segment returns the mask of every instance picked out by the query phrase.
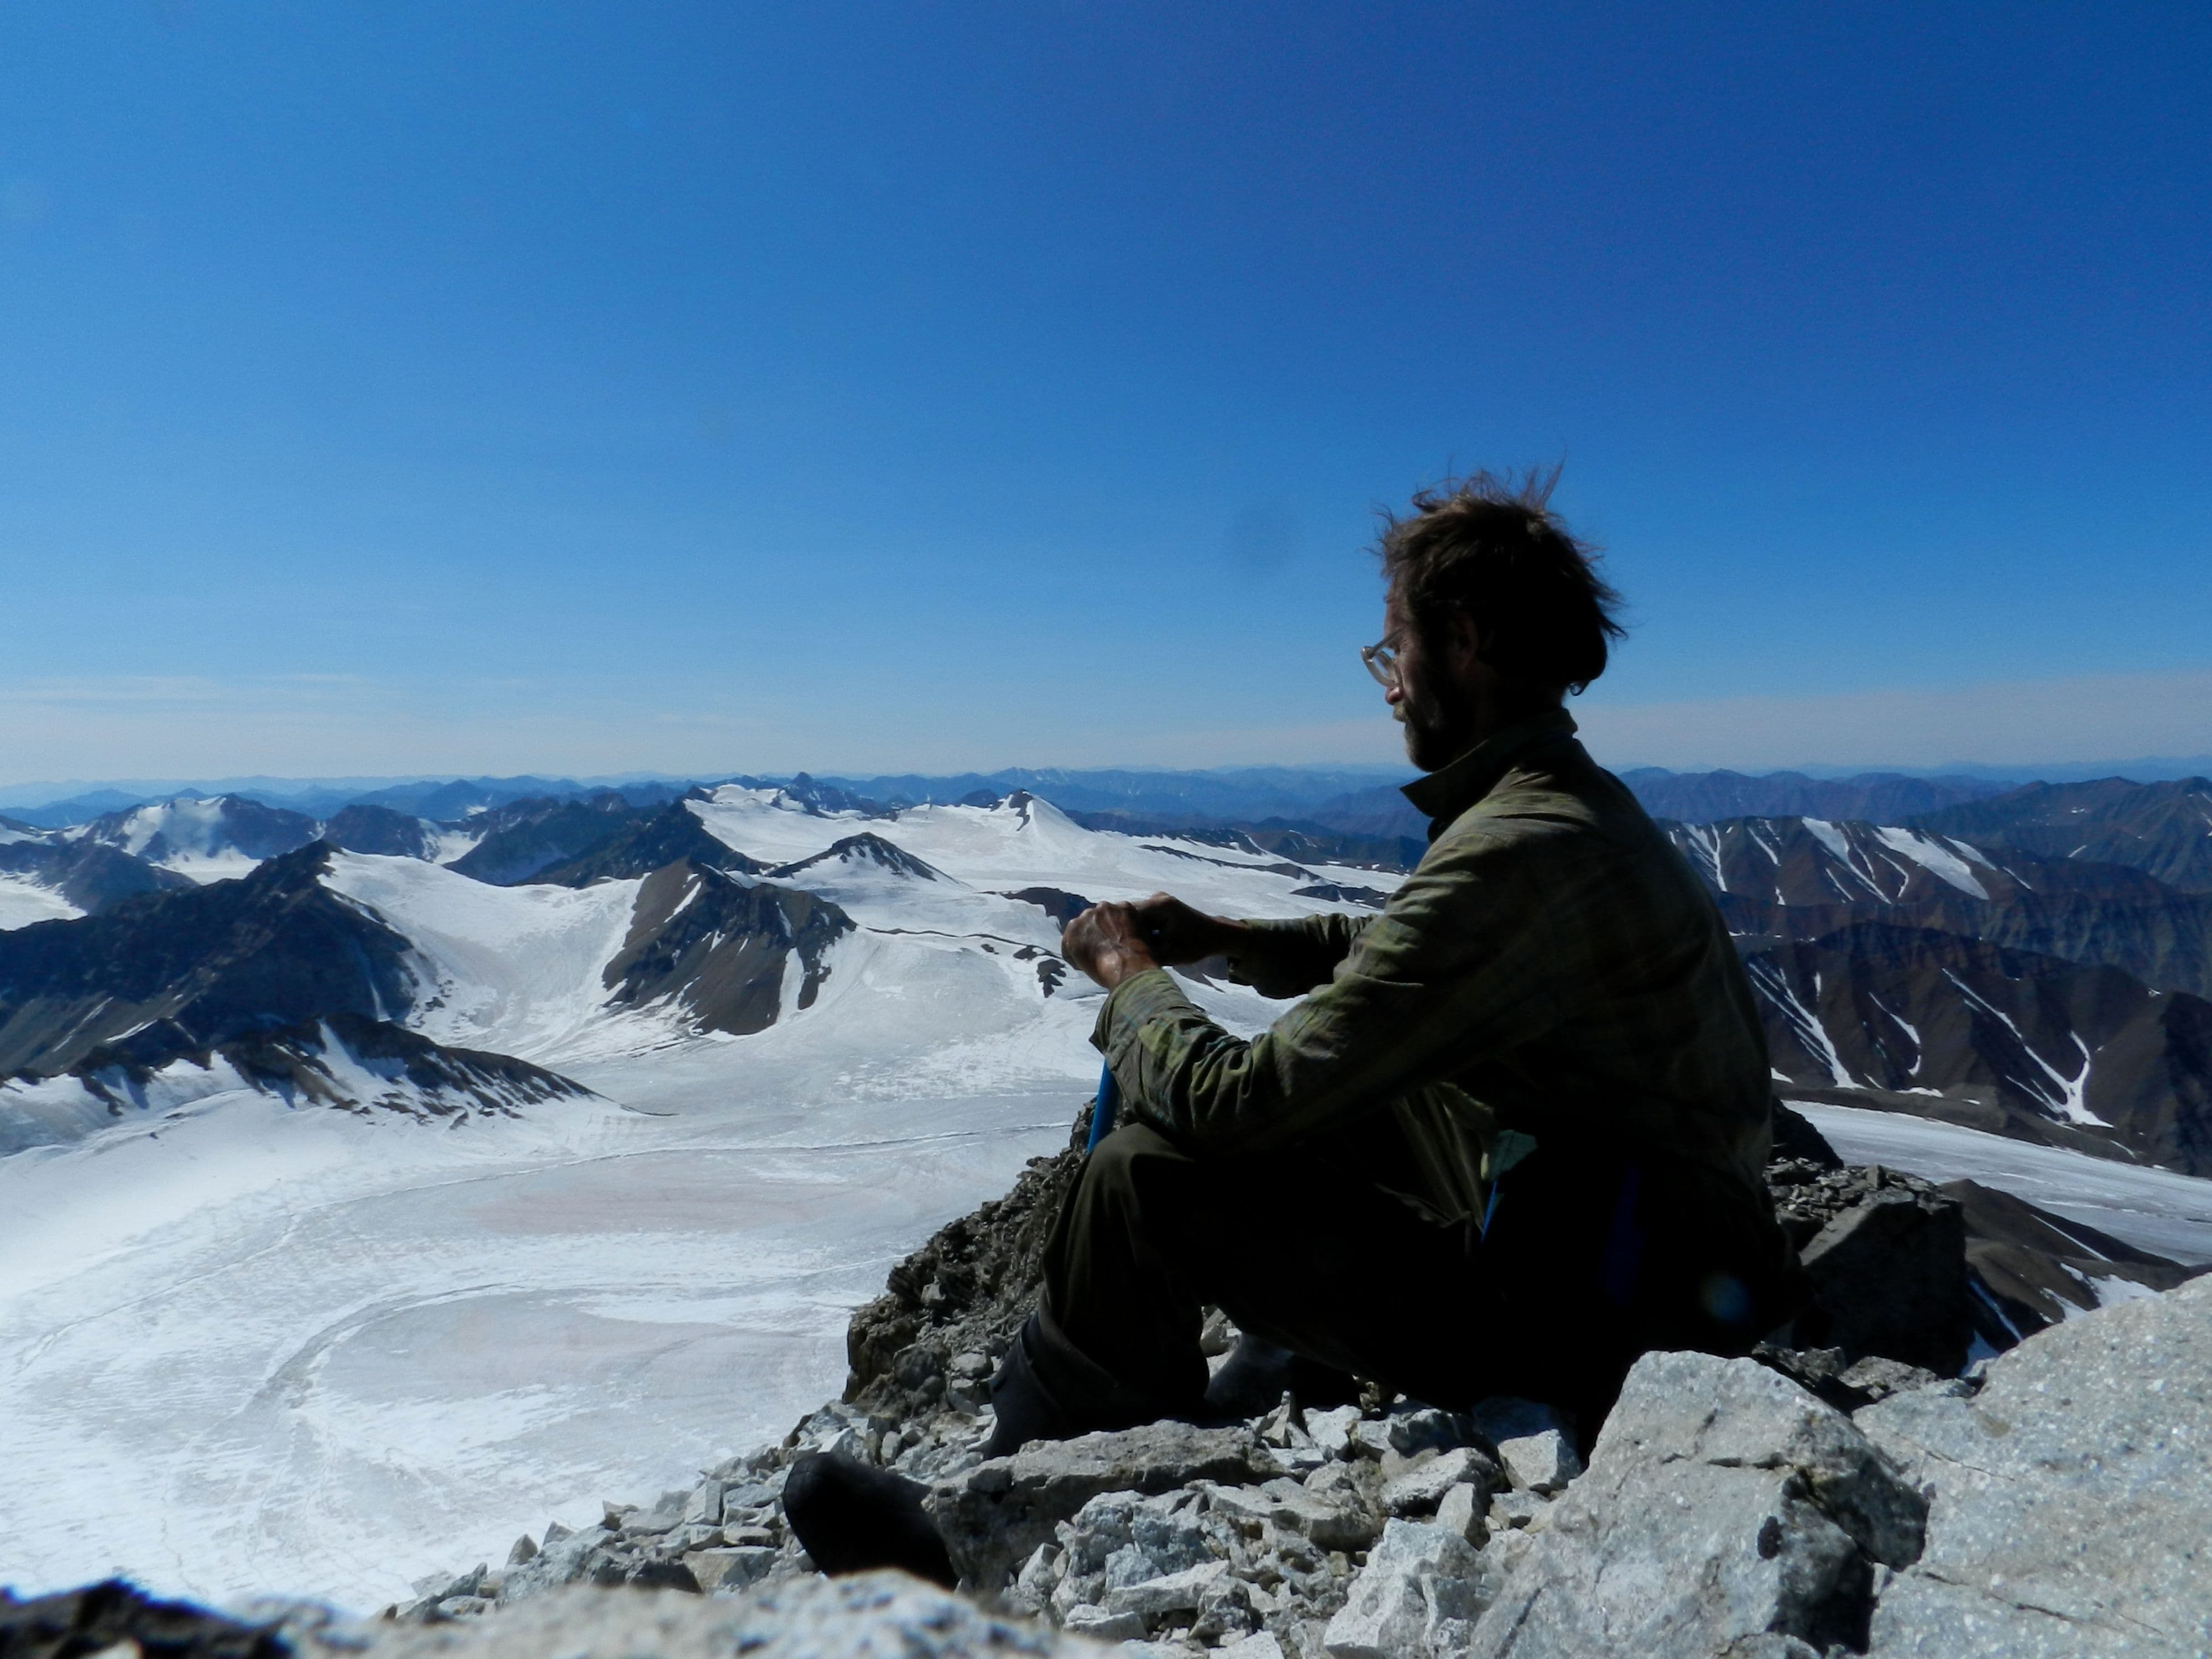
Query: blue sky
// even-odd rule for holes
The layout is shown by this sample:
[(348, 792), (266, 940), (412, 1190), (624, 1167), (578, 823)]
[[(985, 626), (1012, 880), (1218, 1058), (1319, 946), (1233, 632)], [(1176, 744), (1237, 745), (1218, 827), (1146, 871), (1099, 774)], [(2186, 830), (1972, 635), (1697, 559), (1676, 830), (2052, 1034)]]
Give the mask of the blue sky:
[(0, 780), (151, 775), (886, 769), (1389, 760), (1395, 741), (1353, 652), (1377, 632), (1371, 513), (1454, 468), (1566, 461), (1559, 504), (1607, 550), (1638, 631), (1582, 709), (1601, 757), (1620, 764), (1996, 763), (2212, 752), (2212, 21), (2197, 7), (953, 4), (757, 6), (48, 1), (0, 6)]

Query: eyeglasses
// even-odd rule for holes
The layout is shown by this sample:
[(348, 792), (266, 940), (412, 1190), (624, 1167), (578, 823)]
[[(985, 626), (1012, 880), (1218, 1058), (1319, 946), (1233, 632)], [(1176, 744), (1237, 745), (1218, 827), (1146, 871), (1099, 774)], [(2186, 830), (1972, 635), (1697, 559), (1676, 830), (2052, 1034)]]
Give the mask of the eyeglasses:
[(1399, 685), (1399, 649), (1392, 635), (1377, 643), (1360, 648), (1360, 656), (1364, 665), (1373, 678), (1386, 689), (1395, 690)]

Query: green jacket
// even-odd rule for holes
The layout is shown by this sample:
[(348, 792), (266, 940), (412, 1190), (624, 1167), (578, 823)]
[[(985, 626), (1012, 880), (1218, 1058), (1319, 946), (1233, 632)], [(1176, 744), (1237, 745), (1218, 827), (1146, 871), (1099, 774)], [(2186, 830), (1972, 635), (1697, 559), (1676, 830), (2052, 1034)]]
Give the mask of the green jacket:
[(1729, 1208), (1771, 1218), (1761, 1179), (1771, 1142), (1769, 1062), (1749, 984), (1714, 903), (1624, 785), (1589, 759), (1566, 712), (1556, 710), (1504, 731), (1404, 792), (1432, 821), (1430, 851), (1374, 918), (1329, 915), (1252, 923), (1252, 946), (1231, 974), (1271, 996), (1306, 995), (1249, 1042), (1221, 1030), (1161, 969), (1131, 976), (1108, 997), (1093, 1038), (1110, 1062), (1127, 1109), (1198, 1155), (1273, 1150), (1381, 1109), (1395, 1115), (1419, 1173), (1419, 1206), (1446, 1222), (1480, 1214), (1488, 1182), (1524, 1144), (1501, 1131), (1534, 1137), (1538, 1153), (1601, 1149), (1610, 1157), (1650, 1160)]

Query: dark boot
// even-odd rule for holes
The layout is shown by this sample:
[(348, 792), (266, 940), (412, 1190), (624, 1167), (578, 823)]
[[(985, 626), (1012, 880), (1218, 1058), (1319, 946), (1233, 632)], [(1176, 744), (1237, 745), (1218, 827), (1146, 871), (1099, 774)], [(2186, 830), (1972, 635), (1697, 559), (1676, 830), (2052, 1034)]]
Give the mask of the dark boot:
[(1250, 1419), (1273, 1409), (1285, 1392), (1292, 1393), (1301, 1407), (1327, 1408), (1356, 1401), (1358, 1384), (1351, 1376), (1245, 1332), (1225, 1363), (1212, 1378), (1204, 1395), (1206, 1414), (1214, 1419)]
[(923, 1505), (924, 1486), (889, 1471), (866, 1465), (843, 1455), (817, 1453), (793, 1463), (781, 1495), (785, 1513), (793, 1531), (822, 1572), (835, 1576), (884, 1567), (896, 1567), (951, 1589), (958, 1581), (942, 1539)]
[(1060, 1406), (1039, 1377), (1030, 1352), (1030, 1335), (1038, 1321), (1034, 1314), (1016, 1335), (990, 1388), (995, 1420), (993, 1433), (983, 1451), (987, 1459), (1011, 1455), (1031, 1440), (1068, 1438), (1097, 1425), (1079, 1422)]

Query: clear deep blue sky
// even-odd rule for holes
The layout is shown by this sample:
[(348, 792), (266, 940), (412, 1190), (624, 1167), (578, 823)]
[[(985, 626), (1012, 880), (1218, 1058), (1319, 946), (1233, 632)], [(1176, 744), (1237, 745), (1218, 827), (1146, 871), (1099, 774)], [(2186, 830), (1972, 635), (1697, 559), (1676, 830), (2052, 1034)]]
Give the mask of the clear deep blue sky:
[(1559, 504), (1607, 550), (1638, 632), (1584, 707), (1602, 757), (1626, 765), (2002, 763), (2212, 751), (2212, 15), (2196, 6), (679, 4), (36, 0), (0, 13), (0, 777), (893, 768), (1389, 759), (1395, 748), (1353, 651), (1377, 633), (1370, 513), (1454, 468), (1566, 460)]

